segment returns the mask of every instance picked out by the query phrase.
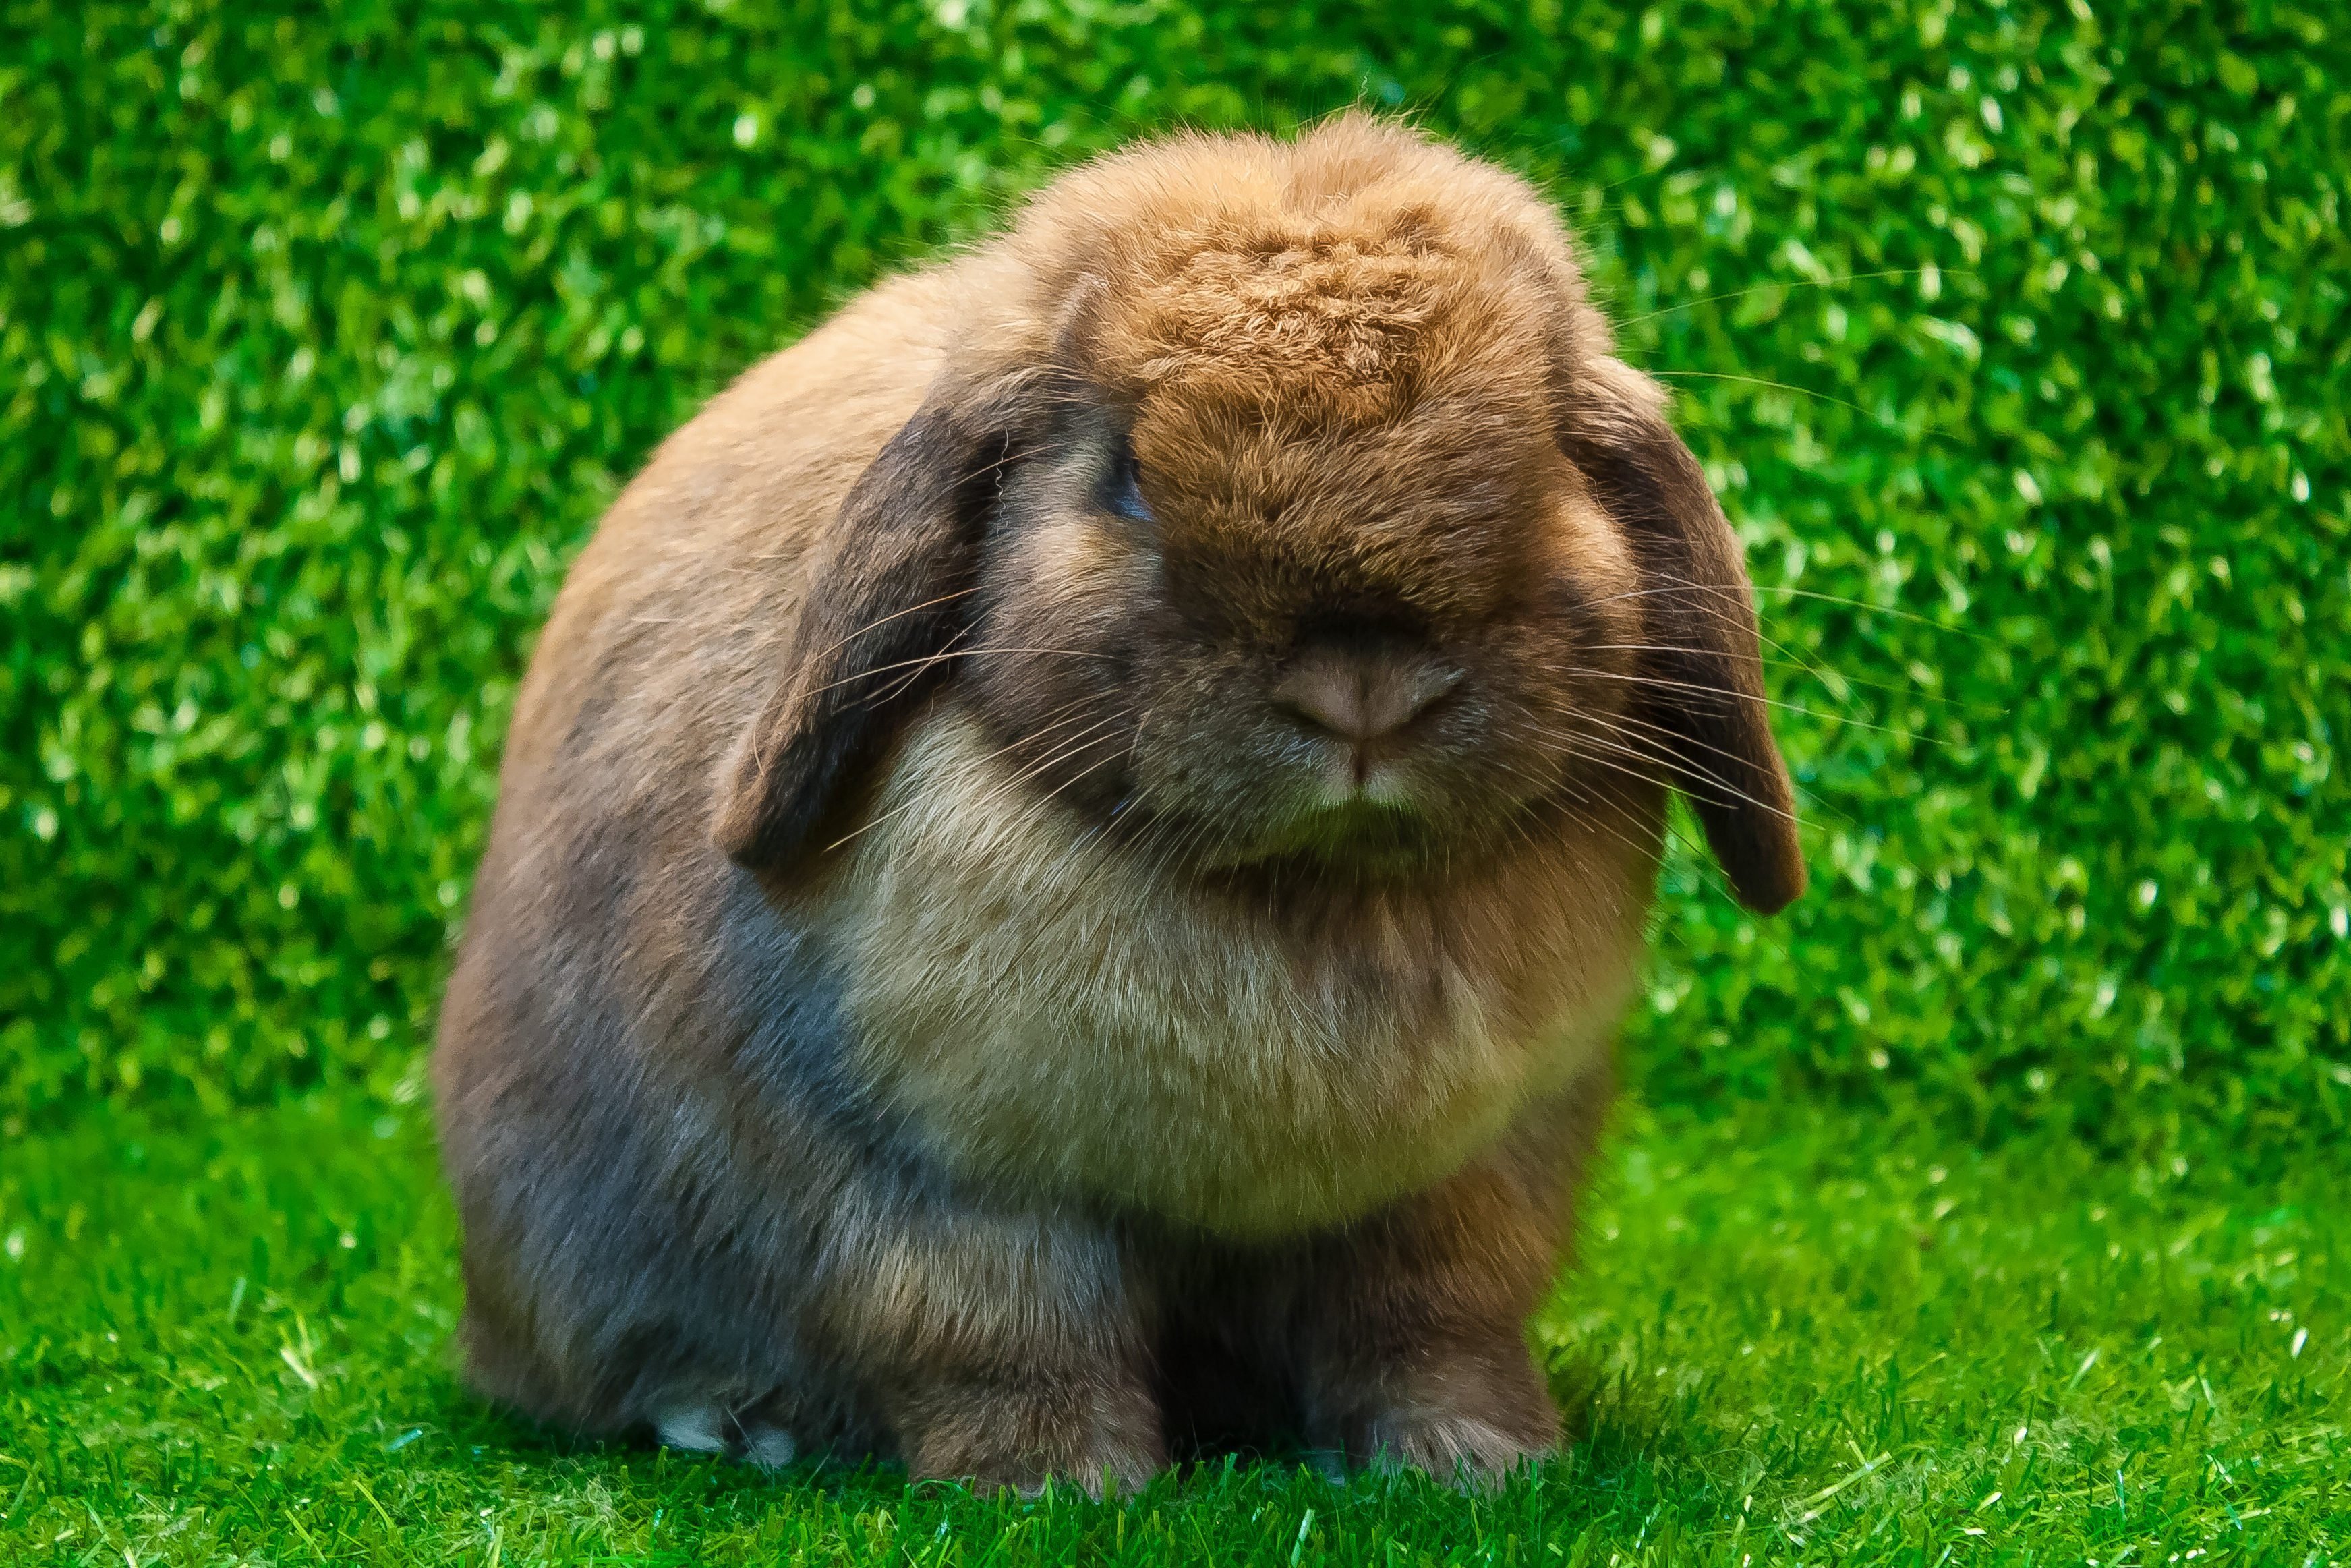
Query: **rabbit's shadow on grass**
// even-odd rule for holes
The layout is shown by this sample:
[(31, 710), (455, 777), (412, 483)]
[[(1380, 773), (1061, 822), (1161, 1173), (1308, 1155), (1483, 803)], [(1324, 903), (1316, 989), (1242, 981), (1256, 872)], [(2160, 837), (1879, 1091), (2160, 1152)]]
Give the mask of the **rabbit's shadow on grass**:
[[(1176, 1445), (1175, 1462), (1139, 1494), (1094, 1506), (1075, 1485), (1054, 1488), (1054, 1501), (1110, 1509), (1190, 1503), (1230, 1510), (1243, 1498), (1300, 1500), (1334, 1521), (1363, 1514), (1486, 1520), (1529, 1514), (1519, 1525), (1549, 1533), (1650, 1515), (1669, 1497), (1685, 1522), (1738, 1511), (1740, 1453), (1703, 1437), (1708, 1422), (1687, 1398), (1656, 1396), (1627, 1376), (1608, 1370), (1601, 1354), (1583, 1353), (1552, 1361), (1549, 1379), (1562, 1415), (1562, 1452), (1493, 1491), (1457, 1489), (1430, 1475), (1343, 1468), (1292, 1433), (1253, 1443), (1209, 1437)], [(902, 1464), (875, 1458), (814, 1455), (773, 1470), (722, 1456), (662, 1448), (646, 1437), (584, 1437), (486, 1403), (452, 1385), (444, 1430), (450, 1442), (479, 1461), (496, 1457), (526, 1468), (584, 1466), (664, 1492), (689, 1485), (705, 1504), (740, 1494), (789, 1491), (850, 1512), (909, 1506), (1015, 1511), (1041, 1500), (1019, 1497), (981, 1498), (956, 1481), (909, 1481)]]

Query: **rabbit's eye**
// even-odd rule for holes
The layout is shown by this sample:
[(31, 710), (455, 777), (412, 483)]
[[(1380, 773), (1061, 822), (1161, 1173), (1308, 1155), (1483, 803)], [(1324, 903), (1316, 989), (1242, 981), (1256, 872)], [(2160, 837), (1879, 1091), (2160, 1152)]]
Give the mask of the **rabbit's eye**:
[(1108, 510), (1137, 523), (1151, 523), (1154, 519), (1140, 490), (1140, 464), (1131, 452), (1123, 449), (1114, 462), (1108, 476), (1104, 499)]

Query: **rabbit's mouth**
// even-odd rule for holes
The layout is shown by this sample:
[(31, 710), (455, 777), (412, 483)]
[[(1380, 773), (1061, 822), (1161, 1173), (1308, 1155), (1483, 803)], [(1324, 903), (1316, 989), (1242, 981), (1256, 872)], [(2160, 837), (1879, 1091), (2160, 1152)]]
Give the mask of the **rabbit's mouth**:
[(1270, 868), (1282, 865), (1353, 874), (1389, 877), (1410, 874), (1431, 862), (1446, 850), (1449, 837), (1426, 813), (1408, 804), (1360, 792), (1284, 815), (1234, 860), (1237, 867)]

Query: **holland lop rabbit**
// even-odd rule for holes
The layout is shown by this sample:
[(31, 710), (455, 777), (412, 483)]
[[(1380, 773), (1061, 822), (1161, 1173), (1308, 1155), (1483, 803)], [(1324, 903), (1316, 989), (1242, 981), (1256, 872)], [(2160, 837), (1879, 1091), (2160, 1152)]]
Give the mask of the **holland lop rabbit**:
[(658, 450), (570, 571), (516, 704), (496, 814), (442, 1021), (434, 1068), (444, 1155), (465, 1224), (463, 1354), (478, 1387), (545, 1420), (779, 1463), (810, 1452), (896, 1455), (918, 1477), (1131, 1488), (1198, 1445), (1290, 1437), (1341, 1457), (1479, 1480), (1554, 1448), (1559, 1422), (1522, 1326), (1562, 1259), (1576, 1185), (1610, 1099), (1612, 1032), (1635, 987), (1670, 785), (1686, 792), (1739, 899), (1774, 912), (1804, 885), (1787, 774), (1766, 725), (1751, 601), (1735, 538), (1651, 382), (1616, 359), (1553, 213), (1520, 180), (1398, 127), (1346, 116), (1291, 140), (1186, 135), (1087, 163), (1035, 197), (1001, 237), (872, 291), (735, 383)]

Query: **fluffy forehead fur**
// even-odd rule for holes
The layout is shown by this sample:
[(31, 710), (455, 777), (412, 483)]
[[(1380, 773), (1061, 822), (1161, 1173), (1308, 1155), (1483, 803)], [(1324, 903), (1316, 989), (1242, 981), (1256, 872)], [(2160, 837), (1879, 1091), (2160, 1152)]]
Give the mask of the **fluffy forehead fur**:
[(1184, 137), (1096, 162), (1050, 188), (984, 263), (989, 291), (1021, 303), (976, 331), (966, 350), (1013, 384), (1049, 364), (1120, 405), (1155, 497), (1181, 497), (1184, 544), (1203, 554), (1231, 547), (1368, 577), (1442, 601), (1526, 568), (1525, 540), (1491, 526), (1568, 478), (1552, 440), (1559, 379), (1608, 348), (1563, 237), (1548, 208), (1516, 178), (1397, 127), (1348, 115), (1287, 142), (1255, 137)]
[(1033, 363), (1041, 333), (1060, 340), (1092, 325), (1102, 371), (1134, 393), (1177, 384), (1271, 418), (1374, 424), (1405, 411), (1415, 392), (1507, 363), (1541, 371), (1525, 349), (1559, 330), (1563, 308), (1591, 351), (1605, 352), (1604, 328), (1585, 308), (1578, 271), (1551, 210), (1519, 179), (1400, 128), (1351, 114), (1286, 142), (1251, 136), (1181, 137), (1095, 162), (1056, 183), (1033, 202), (991, 258), (1028, 312), (993, 324), (1004, 347)]

